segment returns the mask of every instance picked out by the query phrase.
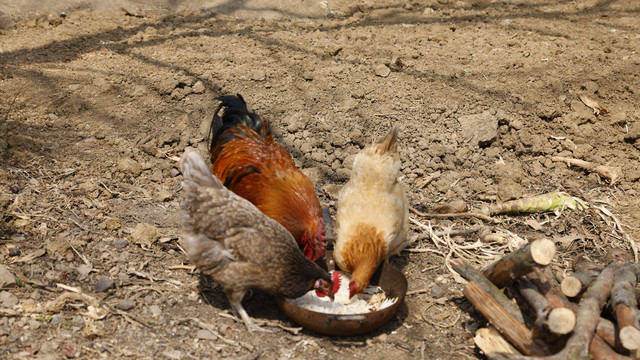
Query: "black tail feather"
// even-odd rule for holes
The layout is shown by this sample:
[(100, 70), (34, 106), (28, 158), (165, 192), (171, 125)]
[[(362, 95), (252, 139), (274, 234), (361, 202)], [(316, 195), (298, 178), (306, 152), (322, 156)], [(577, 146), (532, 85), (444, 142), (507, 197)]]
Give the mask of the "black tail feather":
[[(236, 135), (222, 136), (228, 129), (233, 128), (239, 125), (244, 125), (250, 128), (265, 139), (270, 133), (270, 128), (269, 123), (265, 121), (258, 115), (248, 110), (245, 100), (239, 93), (235, 96), (231, 95), (217, 97), (216, 100), (221, 101), (214, 114), (209, 131), (209, 150), (212, 151), (218, 143), (230, 141), (234, 139)], [(218, 113), (223, 109), (221, 117)]]

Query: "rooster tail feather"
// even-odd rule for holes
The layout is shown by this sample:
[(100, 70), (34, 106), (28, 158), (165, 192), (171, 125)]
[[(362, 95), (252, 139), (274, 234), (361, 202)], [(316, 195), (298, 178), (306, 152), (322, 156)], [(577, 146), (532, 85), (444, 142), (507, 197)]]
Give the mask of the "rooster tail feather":
[[(239, 93), (235, 96), (229, 95), (215, 98), (221, 102), (214, 114), (209, 131), (209, 149), (211, 153), (217, 145), (237, 139), (243, 135), (241, 132), (228, 132), (227, 130), (243, 125), (248, 127), (265, 139), (270, 133), (270, 126), (268, 121), (264, 120), (256, 114), (248, 110), (247, 105), (243, 97)], [(218, 115), (222, 109), (222, 116)]]
[(207, 187), (222, 188), (223, 186), (219, 179), (213, 176), (204, 159), (195, 149), (187, 149), (184, 153), (180, 160), (179, 166), (184, 178), (182, 183), (186, 199), (191, 194), (196, 194), (198, 187)]
[(377, 152), (381, 153), (385, 153), (391, 151), (397, 151), (398, 126), (394, 125), (387, 135), (376, 140), (374, 143), (377, 147)]

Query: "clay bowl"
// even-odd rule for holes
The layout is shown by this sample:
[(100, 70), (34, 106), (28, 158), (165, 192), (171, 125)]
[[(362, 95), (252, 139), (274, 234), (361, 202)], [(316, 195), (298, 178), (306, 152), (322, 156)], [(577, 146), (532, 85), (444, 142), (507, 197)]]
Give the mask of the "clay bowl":
[(398, 310), (402, 304), (407, 291), (407, 282), (406, 278), (400, 270), (387, 263), (383, 263), (377, 270), (371, 280), (370, 284), (380, 286), (385, 292), (388, 297), (397, 297), (398, 299), (394, 304), (382, 310), (361, 314), (345, 315), (320, 313), (296, 306), (282, 298), (275, 298), (278, 304), (288, 317), (301, 326), (321, 334), (336, 336), (348, 336), (357, 335), (373, 331), (388, 322)]

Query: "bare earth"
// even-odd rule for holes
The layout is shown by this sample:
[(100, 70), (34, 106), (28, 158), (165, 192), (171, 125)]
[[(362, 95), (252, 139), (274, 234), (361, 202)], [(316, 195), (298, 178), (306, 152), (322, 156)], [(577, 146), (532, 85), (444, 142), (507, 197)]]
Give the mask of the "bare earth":
[[(559, 252), (551, 267), (562, 277), (570, 271), (570, 258), (583, 251), (599, 262), (613, 245), (633, 252), (633, 239), (640, 239), (640, 75), (640, 3), (632, 0), (578, 1), (519, 0), (315, 1), (157, 2), (150, 1), (104, 2), (92, 6), (80, 1), (49, 1), (36, 8), (29, 1), (0, 1), (0, 6), (0, 145), (0, 260), (19, 281), (0, 292), (0, 358), (67, 358), (186, 359), (190, 358), (269, 359), (355, 358), (360, 359), (483, 359), (472, 340), (475, 330), (486, 324), (462, 296), (462, 286), (445, 266), (445, 257), (467, 256), (478, 268), (509, 248), (502, 242), (486, 242), (480, 248), (450, 252), (452, 246), (426, 237), (410, 246), (423, 252), (405, 252), (391, 260), (406, 273), (412, 294), (392, 321), (368, 336), (331, 338), (303, 330), (297, 334), (272, 326), (273, 334), (251, 335), (229, 315), (229, 305), (220, 289), (192, 272), (180, 246), (180, 176), (175, 160), (188, 145), (205, 150), (207, 129), (219, 95), (241, 93), (255, 111), (272, 121), (275, 133), (315, 183), (322, 201), (333, 213), (338, 191), (348, 178), (354, 153), (398, 123), (403, 163), (402, 177), (412, 207), (428, 213), (434, 205), (462, 198), (473, 210), (492, 202), (562, 190), (590, 202), (594, 207), (582, 213), (566, 212), (500, 217), (495, 224), (477, 219), (428, 219), (411, 213), (416, 222), (431, 225), (434, 231), (491, 225), (490, 233), (512, 234), (528, 240), (544, 237), (555, 239)], [(250, 316), (286, 327), (296, 327), (267, 295), (255, 292), (243, 302)], [(613, 184), (593, 173), (550, 160), (552, 156), (564, 156), (622, 168), (622, 177)], [(580, 101), (579, 94), (587, 95), (610, 112), (597, 115)], [(65, 302), (49, 303), (65, 292), (57, 283), (84, 293)], [(113, 280), (115, 287), (99, 293), (95, 287), (100, 275)], [(475, 244), (479, 237), (475, 234), (450, 240), (460, 246)], [(21, 256), (8, 256), (5, 245), (20, 245)], [(619, 222), (597, 210), (601, 205), (610, 211)], [(145, 17), (126, 16), (119, 5)], [(412, 235), (427, 231), (412, 223)]]

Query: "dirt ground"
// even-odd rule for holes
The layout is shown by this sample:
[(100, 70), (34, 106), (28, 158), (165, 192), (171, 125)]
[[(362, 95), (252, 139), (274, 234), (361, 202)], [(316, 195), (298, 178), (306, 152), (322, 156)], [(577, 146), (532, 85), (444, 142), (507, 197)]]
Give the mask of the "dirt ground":
[[(131, 12), (145, 17), (128, 16), (110, 1), (93, 5), (71, 1), (44, 2), (37, 9), (28, 2), (0, 1), (0, 129), (0, 261), (18, 281), (8, 281), (0, 294), (0, 357), (175, 359), (201, 358), (242, 359), (304, 359), (327, 358), (384, 359), (484, 359), (472, 341), (475, 330), (487, 324), (464, 299), (461, 285), (445, 265), (445, 259), (464, 256), (480, 267), (516, 245), (515, 239), (553, 238), (559, 249), (551, 268), (561, 277), (570, 272), (570, 258), (583, 251), (599, 262), (613, 245), (632, 252), (640, 235), (640, 77), (640, 3), (630, 0), (372, 1), (121, 2)], [(370, 335), (336, 338), (272, 327), (274, 334), (251, 335), (229, 315), (229, 306), (220, 289), (193, 273), (180, 247), (180, 177), (175, 160), (188, 145), (205, 151), (207, 130), (219, 95), (241, 93), (254, 111), (271, 120), (277, 138), (313, 180), (324, 205), (332, 210), (340, 187), (348, 179), (354, 154), (394, 124), (399, 125), (403, 180), (411, 206), (421, 212), (433, 211), (433, 205), (462, 199), (474, 210), (493, 202), (561, 190), (590, 202), (590, 210), (515, 216), (495, 216), (497, 223), (470, 218), (431, 219), (412, 213), (411, 235), (424, 234), (424, 224), (437, 231), (488, 226), (500, 241), (478, 243), (479, 234), (452, 238), (453, 246), (427, 236), (414, 243), (410, 250), (390, 260), (407, 274), (411, 294), (393, 320)], [(270, 297), (257, 292), (243, 301), (250, 316), (295, 328)], [(622, 176), (614, 183), (594, 173), (551, 160), (558, 155), (622, 168)], [(597, 115), (578, 98), (582, 93), (609, 111)], [(75, 287), (80, 292), (66, 302), (51, 302)], [(5, 248), (18, 244), (21, 255), (11, 257)]]

